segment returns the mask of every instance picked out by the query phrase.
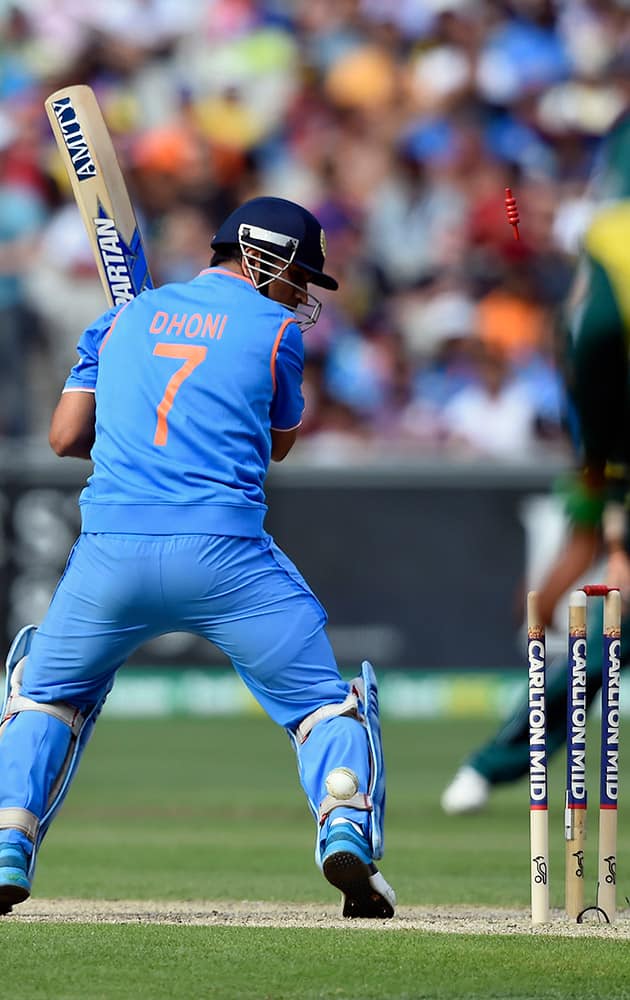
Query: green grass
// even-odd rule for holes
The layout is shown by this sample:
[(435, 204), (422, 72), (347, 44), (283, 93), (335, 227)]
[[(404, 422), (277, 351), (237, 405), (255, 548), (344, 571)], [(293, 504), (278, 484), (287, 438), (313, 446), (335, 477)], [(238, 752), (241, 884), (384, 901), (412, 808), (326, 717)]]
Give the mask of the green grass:
[[(436, 935), (411, 932), (337, 931), (326, 930), (113, 925), (95, 927), (51, 926), (15, 925), (3, 933), (3, 995), (18, 1000), (119, 1000), (192, 998), (259, 998), (263, 1000), (314, 1000), (318, 998), (372, 1000), (493, 998), (562, 1000), (573, 995), (583, 1000), (618, 1000), (629, 996), (630, 959), (626, 942), (589, 941), (586, 948), (578, 940)], [(28, 963), (20, 969), (20, 956), (29, 954)]]
[[(233, 899), (337, 902), (336, 893), (323, 879), (313, 863), (314, 826), (298, 784), (294, 757), (286, 736), (264, 719), (207, 719), (130, 722), (102, 719), (74, 786), (40, 853), (34, 897), (122, 899)], [(3, 994), (16, 1000), (95, 998), (249, 997), (254, 998), (399, 998), (566, 997), (578, 992), (581, 998), (630, 998), (630, 951), (627, 941), (530, 936), (442, 935), (403, 930), (330, 929), (17, 923), (8, 918), (0, 922), (0, 973)], [(526, 907), (529, 900), (528, 815), (526, 783), (497, 791), (486, 814), (464, 818), (445, 818), (439, 807), (439, 794), (464, 754), (488, 734), (488, 722), (386, 721), (384, 731), (389, 777), (384, 873), (396, 888), (401, 905), (471, 904)], [(552, 767), (552, 904), (562, 903), (562, 759)], [(628, 809), (620, 809), (620, 901), (629, 890), (626, 859), (630, 856)], [(596, 813), (592, 811), (586, 873), (595, 869)]]

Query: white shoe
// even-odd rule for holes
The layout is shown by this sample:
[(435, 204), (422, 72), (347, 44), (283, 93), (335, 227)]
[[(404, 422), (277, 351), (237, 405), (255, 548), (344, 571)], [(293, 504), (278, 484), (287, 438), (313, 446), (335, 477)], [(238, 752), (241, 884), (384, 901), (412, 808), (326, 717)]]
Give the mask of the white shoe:
[(469, 765), (465, 765), (458, 770), (453, 779), (442, 794), (441, 803), (443, 811), (449, 815), (457, 815), (482, 810), (488, 802), (490, 794), (490, 784), (485, 777)]

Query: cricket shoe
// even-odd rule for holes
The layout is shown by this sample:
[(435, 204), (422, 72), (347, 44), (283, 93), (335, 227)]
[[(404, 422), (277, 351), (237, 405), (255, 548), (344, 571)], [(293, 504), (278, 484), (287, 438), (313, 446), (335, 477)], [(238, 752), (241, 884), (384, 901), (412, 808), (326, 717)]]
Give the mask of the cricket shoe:
[(9, 913), (14, 905), (22, 902), (29, 897), (31, 887), (27, 872), (28, 868), (28, 858), (20, 846), (12, 844), (0, 845), (0, 916)]
[(393, 917), (396, 900), (395, 892), (374, 865), (370, 848), (359, 825), (348, 819), (341, 817), (331, 820), (322, 853), (323, 873), (328, 881), (343, 893), (343, 916), (351, 918), (371, 918), (384, 919)]
[(491, 785), (489, 781), (479, 772), (469, 765), (465, 765), (458, 770), (452, 781), (444, 791), (441, 797), (441, 806), (444, 812), (449, 815), (457, 815), (481, 811), (489, 801)]

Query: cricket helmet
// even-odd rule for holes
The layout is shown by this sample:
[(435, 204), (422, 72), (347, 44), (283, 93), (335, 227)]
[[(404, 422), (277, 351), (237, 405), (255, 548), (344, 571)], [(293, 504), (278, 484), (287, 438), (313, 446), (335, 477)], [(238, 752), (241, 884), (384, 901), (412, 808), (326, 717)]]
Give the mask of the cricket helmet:
[(291, 255), (290, 262), (298, 265), (308, 273), (310, 282), (334, 291), (339, 287), (336, 280), (323, 272), (326, 249), (325, 234), (319, 222), (311, 212), (296, 203), (280, 198), (263, 196), (247, 201), (231, 213), (219, 228), (210, 244), (215, 251), (227, 245), (239, 245), (244, 233), (251, 244), (270, 250), (288, 260)]
[[(298, 265), (306, 274), (309, 282), (330, 290), (338, 289), (338, 281), (323, 272), (326, 249), (325, 234), (319, 222), (311, 212), (294, 202), (274, 197), (258, 197), (244, 203), (230, 214), (215, 234), (211, 242), (212, 249), (218, 252), (225, 252), (236, 246), (240, 248), (243, 264), (256, 288), (265, 295), (272, 281), (279, 280), (295, 288), (299, 288), (287, 275), (290, 265)], [(316, 323), (321, 310), (321, 301), (307, 291), (307, 301), (292, 308), (303, 331)]]

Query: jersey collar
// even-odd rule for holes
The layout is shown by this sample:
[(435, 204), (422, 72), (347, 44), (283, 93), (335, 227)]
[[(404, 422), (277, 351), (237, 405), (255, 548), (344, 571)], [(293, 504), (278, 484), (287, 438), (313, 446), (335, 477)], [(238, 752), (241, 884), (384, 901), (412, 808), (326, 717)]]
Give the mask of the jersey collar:
[(240, 280), (242, 280), (253, 288), (254, 286), (250, 278), (244, 275), (240, 275), (228, 269), (218, 266), (205, 268), (201, 271), (198, 276), (201, 276), (209, 274), (219, 274)]

